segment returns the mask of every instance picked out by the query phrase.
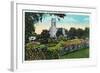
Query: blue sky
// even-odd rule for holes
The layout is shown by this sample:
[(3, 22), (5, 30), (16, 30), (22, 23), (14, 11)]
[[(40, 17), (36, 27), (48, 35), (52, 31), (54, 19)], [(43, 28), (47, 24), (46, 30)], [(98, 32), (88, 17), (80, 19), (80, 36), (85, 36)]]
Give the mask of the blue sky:
[(42, 22), (40, 22), (35, 25), (37, 33), (39, 30), (42, 31), (44, 29), (50, 30), (49, 29), (51, 25), (51, 18), (56, 18), (56, 25), (59, 29), (61, 27), (66, 29), (70, 29), (72, 27), (79, 28), (83, 28), (84, 30), (85, 27), (89, 27), (89, 15), (85, 15), (76, 13), (77, 14), (73, 13), (75, 14), (71, 13), (71, 14), (66, 13), (66, 16), (64, 18), (60, 18), (60, 22), (58, 19), (59, 17), (53, 15), (51, 16), (48, 14), (44, 17)]
[(89, 16), (85, 15), (78, 15), (68, 14), (70, 15), (66, 15), (66, 17), (61, 21), (62, 23), (75, 24), (89, 24)]
[(70, 14), (66, 14), (66, 15), (63, 20), (63, 18), (60, 18), (60, 21), (58, 20), (57, 19), (58, 18), (60, 17), (55, 16), (51, 15), (53, 16), (48, 15), (44, 16), (46, 17), (44, 18), (42, 23), (46, 24), (46, 23), (50, 22), (51, 18), (56, 18), (56, 19), (57, 23), (60, 24), (58, 23), (63, 24), (89, 24), (89, 16), (87, 15), (80, 15)]

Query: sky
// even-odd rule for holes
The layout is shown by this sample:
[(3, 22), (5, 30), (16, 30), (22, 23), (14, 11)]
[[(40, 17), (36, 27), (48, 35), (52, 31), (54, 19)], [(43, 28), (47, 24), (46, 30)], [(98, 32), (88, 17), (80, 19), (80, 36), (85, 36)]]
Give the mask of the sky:
[(89, 15), (85, 15), (76, 13), (77, 14), (73, 13), (75, 14), (71, 13), (67, 14), (69, 13), (64, 14), (67, 15), (63, 18), (60, 18), (60, 20), (58, 20), (59, 17), (52, 15), (51, 17), (48, 13), (42, 20), (42, 22), (39, 22), (35, 24), (35, 31), (38, 35), (39, 34), (43, 31), (41, 30), (47, 29), (48, 31), (51, 26), (51, 18), (56, 18), (56, 27), (59, 28), (64, 28), (68, 30), (72, 27), (77, 28), (75, 29), (80, 28), (84, 29), (85, 27), (89, 27)]

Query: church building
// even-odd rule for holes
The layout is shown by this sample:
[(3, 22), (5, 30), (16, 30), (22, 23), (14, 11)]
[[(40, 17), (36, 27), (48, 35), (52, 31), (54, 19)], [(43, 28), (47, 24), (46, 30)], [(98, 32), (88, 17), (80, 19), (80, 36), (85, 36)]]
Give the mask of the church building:
[[(52, 18), (51, 21), (51, 26), (49, 30), (50, 37), (53, 38), (57, 39), (57, 35), (56, 35), (59, 28), (56, 27), (56, 18)], [(62, 33), (64, 37), (68, 36), (65, 34), (65, 30), (66, 29), (62, 28)]]

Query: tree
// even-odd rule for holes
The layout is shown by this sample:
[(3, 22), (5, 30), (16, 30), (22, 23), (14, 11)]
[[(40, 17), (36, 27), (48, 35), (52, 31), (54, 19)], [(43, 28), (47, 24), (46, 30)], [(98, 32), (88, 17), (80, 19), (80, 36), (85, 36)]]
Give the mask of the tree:
[(68, 38), (71, 39), (75, 39), (77, 35), (76, 34), (76, 30), (73, 26), (72, 29), (71, 27), (68, 33)]
[(77, 37), (80, 38), (84, 38), (84, 30), (80, 28), (78, 28), (77, 31)]
[(48, 43), (48, 38), (50, 38), (50, 35), (48, 30), (43, 30), (41, 33), (41, 41), (39, 42), (44, 43), (46, 43), (44, 44)]
[(89, 28), (86, 27), (84, 31), (84, 34), (85, 38), (89, 38)]

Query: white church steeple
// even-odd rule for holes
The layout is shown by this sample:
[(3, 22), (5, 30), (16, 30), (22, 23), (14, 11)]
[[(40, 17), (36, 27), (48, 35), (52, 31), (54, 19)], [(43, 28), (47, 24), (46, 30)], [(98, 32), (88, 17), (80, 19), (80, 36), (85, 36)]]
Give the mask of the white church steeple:
[(56, 25), (56, 18), (52, 18), (51, 21), (51, 26), (49, 32), (51, 38), (56, 38), (56, 34), (57, 30)]
[(51, 26), (55, 26), (56, 28), (56, 18), (52, 18), (51, 21)]

